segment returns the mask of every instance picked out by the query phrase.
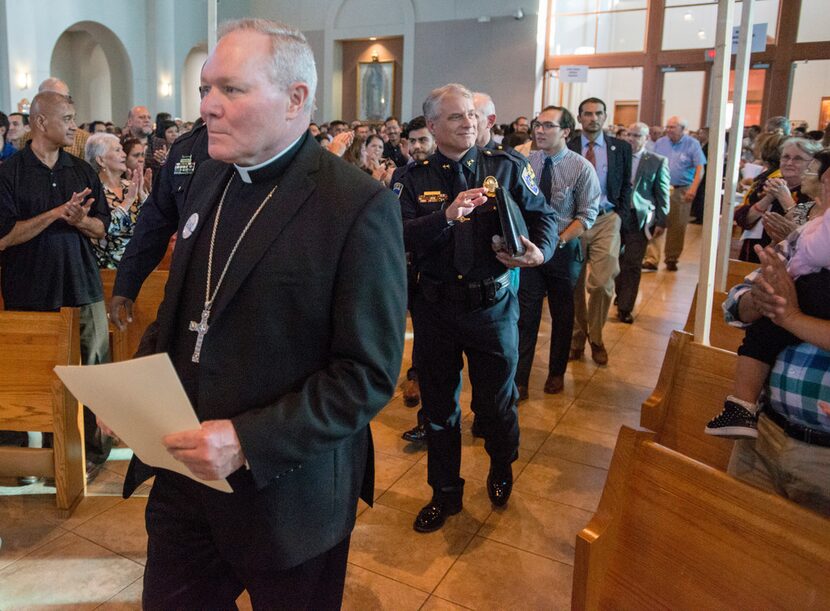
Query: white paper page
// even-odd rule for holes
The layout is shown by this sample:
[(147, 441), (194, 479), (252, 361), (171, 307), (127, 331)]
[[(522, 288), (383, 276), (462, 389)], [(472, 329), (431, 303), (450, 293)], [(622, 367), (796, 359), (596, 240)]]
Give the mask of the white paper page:
[(149, 356), (116, 363), (90, 366), (56, 366), (55, 372), (76, 399), (88, 407), (119, 437), (125, 442), (144, 463), (176, 472), (217, 490), (230, 493), (232, 489), (226, 480), (206, 481), (198, 478), (182, 463), (173, 458), (160, 441), (167, 434), (200, 428), (200, 424), (167, 354), (156, 354)]
[(744, 230), (741, 236), (741, 240), (752, 239), (759, 239), (763, 236), (764, 226), (763, 219), (761, 219), (750, 229)]

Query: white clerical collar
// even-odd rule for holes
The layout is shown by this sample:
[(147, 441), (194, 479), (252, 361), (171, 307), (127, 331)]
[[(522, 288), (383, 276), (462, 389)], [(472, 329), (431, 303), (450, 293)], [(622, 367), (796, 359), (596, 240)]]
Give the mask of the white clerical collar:
[(250, 173), (266, 167), (274, 162), (283, 156), (288, 152), (305, 136), (305, 132), (304, 132), (288, 146), (271, 158), (259, 164), (252, 166), (241, 166), (234, 164), (235, 167), (242, 181), (249, 184), (253, 182), (250, 176)]

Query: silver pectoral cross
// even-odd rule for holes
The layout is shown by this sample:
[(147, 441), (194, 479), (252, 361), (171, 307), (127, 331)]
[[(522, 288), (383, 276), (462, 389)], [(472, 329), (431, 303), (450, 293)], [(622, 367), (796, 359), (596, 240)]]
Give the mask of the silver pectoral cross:
[(197, 337), (194, 351), (192, 357), (192, 362), (196, 363), (200, 363), (200, 354), (204, 338), (209, 328), (208, 321), (210, 314), (210, 305), (206, 303), (201, 315), (201, 318), (199, 322), (191, 321), (189, 324), (189, 330), (197, 333)]

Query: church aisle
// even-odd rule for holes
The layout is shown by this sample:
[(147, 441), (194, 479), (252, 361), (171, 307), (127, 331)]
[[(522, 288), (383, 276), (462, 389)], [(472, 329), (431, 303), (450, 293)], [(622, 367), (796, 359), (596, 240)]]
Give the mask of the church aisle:
[[(638, 425), (640, 405), (655, 385), (670, 332), (684, 324), (697, 280), (700, 228), (690, 224), (678, 272), (644, 273), (633, 326), (616, 322), (614, 307), (605, 332), (610, 365), (598, 368), (588, 356), (569, 365), (564, 393), (553, 396), (544, 394), (550, 321), (543, 322), (530, 389), (530, 399), (520, 405), (521, 447), (519, 460), (514, 464), (515, 489), (506, 510), (492, 510), (484, 487), (489, 464), (482, 441), (470, 435), (469, 390), (461, 393), (464, 406), (462, 476), (467, 480), (464, 510), (439, 531), (424, 536), (411, 530), (414, 517), (431, 494), (426, 481), (426, 449), (403, 441), (399, 434), (415, 425), (416, 410), (404, 406), (400, 390), (372, 424), (376, 453), (376, 507), (362, 505), (352, 541), (343, 609), (568, 609), (570, 604), (575, 536), (596, 509), (620, 425)], [(143, 486), (137, 496), (125, 501), (119, 495), (130, 450), (117, 450), (71, 519), (59, 520), (54, 507), (53, 489), (37, 485), (24, 487), (0, 486), (0, 604), (1, 608), (139, 609), (146, 541), (143, 514), (149, 487)], [(403, 372), (408, 367), (412, 336), (407, 343)], [(239, 607), (251, 608), (244, 594)]]

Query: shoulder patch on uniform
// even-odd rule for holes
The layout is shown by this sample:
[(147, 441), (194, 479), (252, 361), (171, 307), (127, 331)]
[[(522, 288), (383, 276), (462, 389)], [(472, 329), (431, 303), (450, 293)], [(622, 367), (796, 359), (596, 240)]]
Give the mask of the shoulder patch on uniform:
[(396, 197), (400, 198), (401, 193), (403, 189), (403, 185), (401, 182), (397, 182), (392, 186), (392, 191), (395, 193)]
[(522, 171), (521, 177), (523, 181), (527, 187), (534, 195), (538, 195), (540, 191), (535, 179), (535, 174), (529, 163), (527, 163)]

